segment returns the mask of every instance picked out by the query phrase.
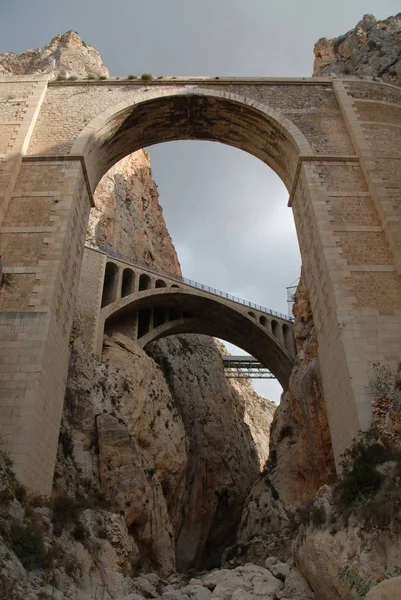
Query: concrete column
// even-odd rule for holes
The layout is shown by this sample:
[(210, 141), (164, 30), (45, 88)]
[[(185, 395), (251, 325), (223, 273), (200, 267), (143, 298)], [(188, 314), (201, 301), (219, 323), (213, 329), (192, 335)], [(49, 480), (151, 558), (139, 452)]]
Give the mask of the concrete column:
[(76, 298), (90, 204), (80, 161), (56, 161), (37, 160), (23, 163), (16, 184), (12, 200), (3, 223), (1, 242), (1, 252), (6, 271), (11, 275), (10, 289), (2, 289), (0, 297), (0, 431), (5, 450), (9, 452), (18, 478), (32, 491), (46, 495), (51, 491), (68, 366), (68, 344)]

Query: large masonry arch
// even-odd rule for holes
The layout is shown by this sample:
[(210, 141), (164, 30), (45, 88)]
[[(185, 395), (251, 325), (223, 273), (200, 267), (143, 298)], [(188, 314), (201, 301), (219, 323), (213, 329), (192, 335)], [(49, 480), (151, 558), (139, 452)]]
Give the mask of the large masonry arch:
[[(152, 319), (158, 310), (172, 310), (176, 315), (174, 319), (160, 318), (160, 323), (151, 323), (138, 339), (138, 344), (144, 348), (150, 343), (162, 337), (179, 333), (199, 333), (220, 338), (239, 346), (259, 360), (277, 377), (284, 389), (287, 389), (294, 359), (294, 346), (285, 347), (284, 339), (278, 340), (265, 328), (260, 325), (257, 320), (250, 317), (246, 306), (237, 307), (223, 298), (214, 298), (195, 289), (167, 288), (152, 289), (137, 293), (111, 304), (101, 311), (99, 328), (98, 353), (100, 354), (104, 329), (107, 332), (122, 331), (132, 336), (132, 328), (141, 311), (149, 311)], [(281, 326), (284, 331), (289, 326), (285, 323)]]
[[(134, 150), (159, 142), (181, 139), (213, 140), (239, 147), (264, 161), (281, 177), (289, 192), (319, 344), (318, 351), (333, 447), (336, 461), (360, 429), (368, 428), (371, 418), (370, 399), (366, 390), (373, 364), (381, 361), (394, 366), (401, 356), (401, 237), (400, 216), (401, 142), (401, 90), (388, 85), (349, 80), (311, 79), (192, 79), (145, 82), (112, 80), (104, 81), (49, 82), (45, 76), (0, 77), (0, 249), (8, 284), (0, 287), (1, 370), (0, 375), (0, 415), (1, 439), (15, 462), (17, 475), (29, 488), (46, 494), (51, 488), (68, 363), (68, 341), (77, 294), (89, 210), (97, 183), (110, 166)], [(123, 284), (109, 270), (110, 295)]]

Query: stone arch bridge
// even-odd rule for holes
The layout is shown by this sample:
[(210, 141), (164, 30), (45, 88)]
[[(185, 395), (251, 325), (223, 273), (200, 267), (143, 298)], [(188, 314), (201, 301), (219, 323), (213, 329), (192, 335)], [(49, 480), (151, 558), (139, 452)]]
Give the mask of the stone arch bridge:
[(169, 140), (198, 139), (221, 142), (249, 152), (272, 168), (286, 185), (295, 222), (318, 341), (318, 354), (335, 461), (360, 430), (371, 424), (371, 399), (366, 389), (375, 362), (396, 366), (401, 349), (401, 90), (391, 85), (350, 79), (191, 78), (148, 81), (112, 79), (104, 81), (49, 81), (46, 76), (0, 76), (0, 249), (6, 277), (0, 289), (0, 437), (14, 462), (17, 475), (30, 489), (47, 494), (51, 488), (68, 366), (68, 343), (77, 296), (89, 212), (97, 182), (114, 163), (135, 150)]
[[(77, 307), (83, 319), (84, 335), (88, 346), (100, 356), (102, 351), (104, 333), (119, 331), (138, 341), (139, 345), (144, 348), (150, 343), (162, 337), (179, 333), (200, 333), (224, 339), (239, 346), (254, 356), (275, 375), (283, 387), (287, 389), (296, 351), (291, 319), (283, 314), (241, 299), (194, 281), (172, 275), (114, 252), (110, 254), (86, 246)], [(97, 297), (93, 293), (93, 288), (98, 290)], [(93, 285), (96, 280), (102, 285)]]

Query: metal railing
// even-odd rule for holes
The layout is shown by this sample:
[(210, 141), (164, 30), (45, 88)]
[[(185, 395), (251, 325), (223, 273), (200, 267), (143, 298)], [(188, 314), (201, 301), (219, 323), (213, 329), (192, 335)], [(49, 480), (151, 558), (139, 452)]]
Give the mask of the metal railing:
[(242, 378), (263, 379), (275, 379), (276, 377), (262, 364), (255, 358), (247, 355), (241, 356), (235, 356), (229, 355), (222, 357), (225, 374), (227, 378), (242, 379)]
[(148, 271), (165, 276), (175, 281), (181, 282), (192, 287), (229, 300), (259, 311), (269, 315), (277, 317), (288, 322), (294, 322), (293, 318), (279, 312), (248, 301), (241, 298), (211, 287), (175, 274), (144, 262), (125, 255), (112, 249), (109, 245), (100, 244), (96, 247), (104, 252), (109, 256), (130, 264), (134, 266), (138, 266)]

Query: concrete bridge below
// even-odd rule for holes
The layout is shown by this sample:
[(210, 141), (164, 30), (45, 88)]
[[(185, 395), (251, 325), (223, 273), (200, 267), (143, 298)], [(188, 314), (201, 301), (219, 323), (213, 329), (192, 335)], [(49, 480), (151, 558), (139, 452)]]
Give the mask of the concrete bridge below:
[[(191, 280), (168, 273), (115, 252), (105, 247), (101, 250), (86, 247), (80, 285), (78, 308), (86, 327), (85, 337), (92, 350), (101, 356), (104, 335), (119, 331), (136, 340), (141, 347), (145, 348), (152, 342), (163, 337), (179, 333), (198, 333), (220, 338), (238, 346), (250, 354), (287, 388), (296, 352), (291, 320), (288, 316)], [(97, 298), (93, 294), (93, 289), (97, 289)]]

